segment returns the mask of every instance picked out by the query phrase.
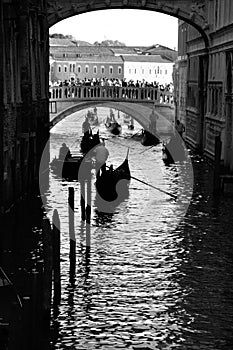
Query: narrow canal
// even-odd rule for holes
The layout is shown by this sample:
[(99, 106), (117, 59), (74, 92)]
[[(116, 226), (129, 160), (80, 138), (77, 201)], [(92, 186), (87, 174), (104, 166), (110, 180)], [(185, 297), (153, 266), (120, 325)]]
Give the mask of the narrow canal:
[[(182, 164), (166, 167), (163, 163), (161, 155), (161, 145), (147, 149), (128, 135), (126, 125), (123, 129), (122, 137), (112, 137), (101, 124), (100, 133), (106, 140), (106, 145), (110, 153), (108, 163), (118, 166), (123, 160), (129, 147), (129, 160), (131, 175), (178, 196), (177, 202), (165, 194), (134, 180), (130, 184), (129, 197), (110, 213), (101, 213), (96, 206), (95, 198), (94, 179), (93, 184), (91, 231), (91, 249), (89, 261), (85, 255), (85, 225), (81, 223), (79, 203), (79, 183), (61, 180), (51, 173), (49, 187), (45, 201), (45, 209), (51, 219), (54, 209), (58, 210), (61, 219), (62, 245), (62, 300), (58, 310), (52, 317), (51, 349), (172, 349), (231, 350), (233, 342), (233, 281), (232, 277), (233, 261), (232, 255), (233, 247), (233, 213), (232, 195), (228, 194), (218, 200), (212, 198), (212, 172), (204, 160), (197, 156), (191, 156), (195, 180), (193, 186), (192, 179), (193, 172), (189, 164)], [(81, 124), (83, 120), (84, 111), (71, 115), (52, 129), (50, 141), (51, 149), (51, 160), (57, 153), (63, 141), (73, 150), (78, 149), (77, 138), (81, 138)], [(74, 281), (69, 280), (69, 243), (67, 198), (69, 186), (75, 187), (75, 221), (77, 252), (77, 273)], [(107, 111), (98, 107), (98, 114), (103, 117)], [(136, 123), (134, 133), (141, 128)]]

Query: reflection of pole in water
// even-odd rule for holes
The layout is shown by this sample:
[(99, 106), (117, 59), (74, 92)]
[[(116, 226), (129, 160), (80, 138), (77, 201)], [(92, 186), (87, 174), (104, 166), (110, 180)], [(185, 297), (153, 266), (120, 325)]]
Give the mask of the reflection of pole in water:
[(87, 198), (86, 215), (86, 246), (87, 250), (89, 248), (90, 250), (91, 240), (90, 230), (91, 218), (91, 172), (88, 168), (87, 181), (86, 180), (87, 187), (86, 185), (87, 193)]
[(80, 193), (81, 216), (81, 226), (82, 228), (82, 224), (86, 221), (86, 243), (85, 264), (85, 274), (89, 275), (90, 261), (90, 257), (91, 235), (91, 202), (92, 198), (91, 185), (91, 175), (92, 163), (89, 161), (85, 161), (87, 162), (83, 162), (81, 171), (79, 171)]
[(76, 243), (74, 225), (74, 189), (73, 187), (69, 187), (68, 207), (69, 217), (69, 227), (70, 247), (70, 256), (69, 254), (70, 262), (70, 274), (71, 276), (75, 275), (76, 259)]
[(81, 217), (82, 221), (85, 221), (86, 217), (85, 208), (85, 182), (82, 176), (80, 179), (80, 199), (81, 213)]
[(60, 240), (61, 242), (60, 235), (60, 221), (57, 209), (55, 209), (53, 215), (53, 222), (52, 220), (53, 229), (52, 234), (53, 232), (53, 257), (54, 283), (54, 304), (60, 304), (61, 298), (61, 290), (60, 263)]

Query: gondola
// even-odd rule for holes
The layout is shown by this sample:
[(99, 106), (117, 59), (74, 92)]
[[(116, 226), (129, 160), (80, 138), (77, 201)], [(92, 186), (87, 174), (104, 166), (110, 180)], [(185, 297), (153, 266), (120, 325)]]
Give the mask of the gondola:
[(130, 121), (130, 123), (128, 125), (128, 129), (130, 130), (134, 130), (134, 120), (131, 116)]
[(119, 135), (120, 134), (122, 129), (121, 125), (116, 122), (108, 122), (110, 123), (105, 123), (106, 128), (113, 134), (115, 135)]
[(105, 124), (106, 128), (113, 134), (115, 135), (119, 135), (121, 132), (122, 128), (120, 124), (116, 121), (115, 116), (111, 108), (110, 112), (110, 116), (107, 117)]
[(120, 202), (126, 198), (128, 194), (128, 187), (131, 177), (128, 160), (128, 151), (127, 156), (120, 166), (119, 166), (114, 170), (110, 168), (97, 177), (95, 185), (96, 185), (97, 195), (100, 199), (108, 202), (115, 201)]
[(91, 125), (93, 126), (97, 126), (99, 123), (97, 112), (97, 110), (98, 109), (94, 108), (94, 111), (92, 111), (88, 110), (87, 115), (88, 120)]
[(141, 144), (145, 146), (150, 146), (159, 144), (160, 142), (159, 138), (155, 136), (155, 135), (148, 131), (144, 129), (142, 133), (143, 135), (141, 140)]
[(57, 175), (62, 178), (68, 179), (71, 180), (77, 180), (78, 178), (78, 173), (80, 165), (84, 158), (83, 154), (82, 156), (72, 156), (64, 160), (55, 157), (50, 164), (52, 171)]
[(173, 164), (174, 164), (174, 160), (166, 145), (167, 144), (163, 144), (162, 149), (162, 157), (163, 161), (166, 165)]
[(94, 147), (100, 143), (99, 132), (98, 130), (97, 133), (92, 135), (92, 134), (91, 130), (89, 133), (85, 133), (80, 143), (80, 149), (83, 154), (85, 154), (92, 150)]
[(184, 143), (180, 137), (181, 136), (176, 135), (172, 135), (168, 143), (163, 143), (162, 152), (162, 158), (164, 162), (166, 165), (173, 164), (176, 162), (180, 161), (184, 161), (186, 156), (185, 153)]

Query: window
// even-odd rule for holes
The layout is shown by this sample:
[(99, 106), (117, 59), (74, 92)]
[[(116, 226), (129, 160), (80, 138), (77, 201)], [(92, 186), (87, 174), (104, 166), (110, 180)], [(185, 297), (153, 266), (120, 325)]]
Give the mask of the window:
[(58, 67), (58, 71), (60, 74), (62, 70), (60, 64)]
[(105, 72), (105, 67), (103, 66), (101, 66), (101, 74), (104, 74)]
[(160, 71), (160, 67), (158, 65), (157, 70), (158, 75)]
[(72, 64), (70, 64), (70, 72), (72, 72)]
[(67, 66), (64, 66), (64, 71), (66, 74), (67, 70)]
[(93, 73), (96, 74), (97, 74), (97, 66), (94, 66), (93, 69)]
[(81, 66), (79, 64), (78, 69), (78, 73), (81, 73)]
[(109, 68), (109, 74), (111, 74), (112, 76), (113, 72), (113, 67), (111, 65)]
[(167, 70), (165, 70), (165, 75), (167, 75)]
[(89, 66), (87, 64), (85, 67), (85, 73), (89, 73)]
[(137, 71), (135, 68), (135, 73), (136, 75)]
[(144, 74), (144, 69), (142, 69), (142, 74)]
[(66, 57), (66, 53), (63, 53), (63, 57)]
[(149, 74), (151, 74), (151, 68), (149, 71)]
[(129, 69), (129, 74), (131, 74), (131, 69)]
[(75, 72), (75, 64), (73, 64), (73, 72)]
[(121, 75), (122, 73), (122, 69), (119, 65), (118, 70), (118, 74)]

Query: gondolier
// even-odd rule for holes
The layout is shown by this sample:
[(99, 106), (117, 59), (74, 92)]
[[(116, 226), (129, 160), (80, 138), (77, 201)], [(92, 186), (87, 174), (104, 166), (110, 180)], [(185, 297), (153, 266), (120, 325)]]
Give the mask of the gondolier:
[(108, 159), (109, 153), (109, 152), (105, 145), (105, 141), (106, 140), (102, 139), (102, 142), (95, 148), (94, 153), (96, 161), (96, 177), (98, 178), (100, 175), (100, 169), (103, 174), (106, 170), (106, 160)]
[(90, 132), (90, 124), (87, 117), (86, 116), (85, 120), (82, 125), (82, 129), (84, 136), (89, 136)]
[(61, 160), (65, 160), (71, 157), (71, 153), (68, 146), (67, 147), (66, 143), (63, 143), (62, 146), (59, 151), (59, 159)]

